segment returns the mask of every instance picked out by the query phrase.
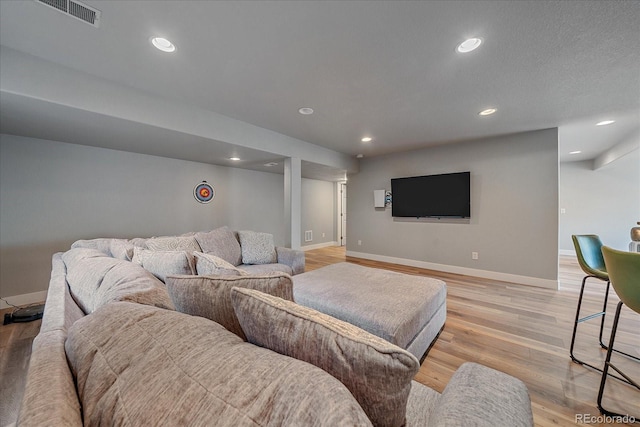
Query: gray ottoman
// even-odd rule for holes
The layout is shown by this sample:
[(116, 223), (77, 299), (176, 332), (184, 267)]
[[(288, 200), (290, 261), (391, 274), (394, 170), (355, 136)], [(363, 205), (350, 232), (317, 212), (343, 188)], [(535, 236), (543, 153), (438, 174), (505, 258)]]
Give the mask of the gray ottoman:
[(441, 280), (360, 266), (349, 263), (339, 263), (301, 274), (292, 277), (294, 301), (357, 326), (398, 346), (407, 350), (421, 360), (443, 326), (446, 318), (446, 284)]

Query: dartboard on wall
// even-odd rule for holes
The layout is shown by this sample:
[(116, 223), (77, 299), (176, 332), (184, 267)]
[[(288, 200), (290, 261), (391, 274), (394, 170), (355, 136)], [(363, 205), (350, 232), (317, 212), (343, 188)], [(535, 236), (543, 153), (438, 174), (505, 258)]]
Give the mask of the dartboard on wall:
[(202, 183), (197, 184), (194, 188), (193, 193), (196, 200), (201, 203), (208, 203), (212, 201), (215, 196), (215, 191), (212, 186), (205, 181), (200, 182)]

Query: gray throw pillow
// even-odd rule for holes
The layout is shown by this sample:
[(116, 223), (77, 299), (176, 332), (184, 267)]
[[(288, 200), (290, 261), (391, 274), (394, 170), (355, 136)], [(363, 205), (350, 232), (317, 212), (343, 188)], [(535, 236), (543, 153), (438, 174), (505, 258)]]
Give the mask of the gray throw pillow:
[(242, 264), (268, 264), (277, 262), (277, 255), (272, 234), (250, 231), (238, 231), (238, 233), (242, 254)]
[(255, 290), (234, 288), (231, 294), (232, 303), (239, 322), (249, 342), (318, 366), (342, 382), (352, 393), (374, 425), (381, 426), (404, 426), (406, 418), (406, 408), (412, 380), (420, 368), (418, 360), (408, 352), (355, 326), (309, 308)]
[(224, 226), (207, 232), (199, 232), (194, 235), (201, 248), (201, 251), (208, 254), (211, 254), (223, 259), (235, 266), (242, 264), (242, 258), (240, 245), (236, 236), (228, 227)]
[(195, 258), (196, 266), (196, 271), (198, 275), (218, 275), (241, 276), (250, 274), (238, 268), (221, 258), (211, 254), (207, 254), (200, 252), (194, 252), (193, 254)]
[(252, 276), (167, 276), (166, 281), (167, 291), (177, 310), (183, 313), (207, 318), (220, 324), (230, 331), (244, 339), (246, 338), (236, 316), (231, 300), (231, 291), (233, 287), (256, 289), (292, 301), (293, 297), (293, 284), (290, 276), (283, 273), (274, 273), (266, 275)]

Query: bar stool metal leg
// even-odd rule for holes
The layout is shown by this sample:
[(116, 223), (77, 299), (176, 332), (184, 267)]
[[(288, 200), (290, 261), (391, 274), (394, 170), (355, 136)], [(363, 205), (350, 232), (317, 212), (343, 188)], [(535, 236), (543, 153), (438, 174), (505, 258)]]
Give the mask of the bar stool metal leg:
[[(607, 281), (604, 300), (603, 308), (601, 312), (594, 313), (581, 318), (580, 317), (580, 313), (586, 282), (588, 278), (598, 278), (592, 275), (588, 275), (583, 278), (575, 317), (570, 349), (570, 356), (573, 361), (577, 363), (591, 368), (602, 373), (602, 369), (577, 358), (574, 354), (574, 349), (576, 338), (578, 324), (598, 317), (602, 317), (600, 324), (599, 339), (600, 346), (605, 349), (609, 349), (603, 342), (602, 338), (606, 314), (610, 285), (610, 281)], [(636, 360), (640, 361), (639, 357), (627, 353), (619, 350), (613, 349), (616, 352)], [(618, 379), (628, 383), (628, 381), (613, 374), (609, 374)]]
[[(573, 330), (571, 343), (570, 348), (570, 356), (573, 361), (582, 365), (585, 365), (597, 370), (602, 370), (581, 360), (574, 356), (574, 348), (576, 337), (578, 324), (596, 317), (604, 316), (604, 311), (602, 312), (596, 313), (580, 318), (580, 314), (586, 282), (588, 278), (597, 276), (588, 275), (583, 278), (577, 306)], [(602, 335), (602, 330), (604, 323), (604, 317), (601, 323), (601, 328), (600, 335)], [(607, 284), (607, 292), (608, 290), (609, 281)]]
[[(623, 417), (626, 415), (613, 412), (602, 407), (602, 400), (607, 379), (609, 375), (609, 367), (618, 373), (623, 376), (627, 383), (630, 384), (640, 390), (640, 385), (624, 373), (613, 364), (611, 362), (612, 351), (615, 339), (618, 323), (623, 302), (621, 300), (617, 306), (612, 330), (607, 353), (601, 379), (597, 402), (597, 406), (601, 413), (613, 417)], [(640, 417), (636, 417), (637, 420), (640, 420)]]
[(608, 281), (606, 287), (603, 306), (602, 312), (602, 316), (599, 334), (599, 340), (600, 346), (604, 349), (608, 349), (608, 347), (604, 344), (602, 339), (604, 326), (606, 315), (606, 311), (608, 300), (610, 285), (610, 281)]

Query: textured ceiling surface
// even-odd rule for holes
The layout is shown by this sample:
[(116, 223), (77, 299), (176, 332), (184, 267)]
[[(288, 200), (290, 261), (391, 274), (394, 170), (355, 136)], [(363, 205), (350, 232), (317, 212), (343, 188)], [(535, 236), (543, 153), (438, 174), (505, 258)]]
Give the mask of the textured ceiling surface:
[[(0, 1), (0, 45), (175, 102), (191, 105), (349, 155), (372, 156), (439, 144), (553, 127), (560, 127), (560, 160), (569, 160), (568, 151), (583, 150), (575, 159), (593, 158), (638, 130), (640, 118), (640, 2), (636, 1), (409, 1), (342, 2), (126, 1), (85, 1), (102, 12), (100, 27), (95, 28), (32, 1)], [(21, 125), (13, 108), (24, 108), (21, 114), (38, 113), (42, 106), (2, 102), (4, 126), (19, 134), (28, 124)], [(177, 51), (167, 55), (152, 48), (149, 38), (158, 35), (174, 41)], [(478, 50), (462, 56), (454, 48), (467, 37), (481, 37), (484, 41)], [(158, 131), (142, 127), (131, 131), (133, 143)], [(613, 126), (595, 128), (593, 124), (608, 117), (618, 120)], [(476, 113), (491, 106), (499, 109), (493, 116), (481, 117)], [(298, 114), (299, 107), (312, 107), (316, 112), (308, 117)], [(103, 132), (110, 123), (101, 119), (95, 122)], [(362, 136), (374, 137), (370, 144), (361, 143)], [(59, 134), (57, 140), (71, 139), (72, 135)], [(76, 115), (65, 112), (70, 124)]]

